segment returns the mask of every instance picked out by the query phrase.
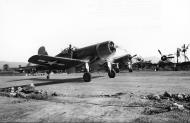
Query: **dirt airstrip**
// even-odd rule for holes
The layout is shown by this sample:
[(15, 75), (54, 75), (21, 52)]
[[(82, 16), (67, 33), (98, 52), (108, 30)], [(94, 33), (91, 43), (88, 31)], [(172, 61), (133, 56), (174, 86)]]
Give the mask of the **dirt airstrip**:
[[(48, 99), (42, 100), (20, 98), (0, 96), (0, 121), (5, 122), (81, 122), (177, 122), (190, 122), (190, 110), (186, 108), (179, 109), (177, 108), (174, 109), (169, 107), (171, 109), (163, 108), (164, 105), (173, 105), (174, 103), (182, 105), (190, 103), (189, 101), (183, 102), (168, 99), (160, 100), (154, 100), (146, 99), (147, 95), (161, 95), (166, 91), (172, 94), (190, 94), (190, 71), (160, 71), (156, 72), (152, 71), (135, 71), (132, 73), (124, 72), (120, 73), (113, 79), (108, 78), (107, 73), (92, 73), (93, 78), (91, 82), (83, 82), (82, 75), (84, 74), (52, 74), (50, 80), (46, 80), (44, 76), (0, 76), (0, 88), (25, 85), (32, 83), (34, 83), (36, 89), (40, 90), (44, 90), (50, 93), (56, 92), (57, 96), (50, 96)], [(153, 108), (155, 112), (147, 113), (147, 109), (151, 109)], [(162, 108), (159, 108), (161, 104)]]

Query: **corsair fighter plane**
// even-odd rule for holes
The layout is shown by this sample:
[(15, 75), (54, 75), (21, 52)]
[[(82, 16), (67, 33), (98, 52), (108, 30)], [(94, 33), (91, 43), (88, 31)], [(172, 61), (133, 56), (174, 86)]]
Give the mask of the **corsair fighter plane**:
[(124, 69), (126, 68), (126, 65), (130, 73), (131, 72), (133, 71), (132, 66), (132, 59), (138, 55), (133, 55), (133, 56), (129, 54), (127, 54), (122, 56), (114, 58), (113, 59), (113, 64), (112, 62), (113, 67), (117, 73), (119, 73), (119, 69), (125, 68)]
[(106, 41), (104, 42), (85, 47), (72, 49), (71, 46), (55, 56), (49, 56), (45, 49), (45, 47), (40, 47), (38, 51), (38, 55), (34, 55), (28, 59), (28, 62), (36, 64), (40, 66), (44, 66), (47, 70), (48, 69), (47, 75), (47, 79), (49, 79), (49, 76), (51, 71), (56, 69), (60, 70), (64, 70), (68, 73), (73, 73), (77, 71), (77, 68), (83, 68), (84, 73), (83, 78), (85, 82), (87, 82), (91, 81), (91, 76), (90, 71), (91, 69), (96, 70), (94, 69), (98, 68), (98, 65), (103, 64), (107, 61), (108, 75), (110, 78), (114, 78), (116, 73), (112, 66), (111, 60), (108, 58), (116, 52), (116, 48), (113, 41)]

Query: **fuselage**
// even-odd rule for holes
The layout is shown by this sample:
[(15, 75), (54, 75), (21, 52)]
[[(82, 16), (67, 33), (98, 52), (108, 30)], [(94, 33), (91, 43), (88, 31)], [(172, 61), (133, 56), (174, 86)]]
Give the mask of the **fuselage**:
[(100, 64), (104, 63), (107, 58), (111, 55), (116, 52), (116, 49), (113, 42), (111, 41), (107, 41), (100, 43), (96, 44), (81, 48), (77, 49), (74, 49), (72, 52), (72, 56), (70, 53), (69, 49), (67, 49), (63, 51), (57, 55), (55, 56), (58, 57), (66, 57), (75, 59), (86, 60), (90, 65), (95, 66), (92, 64)]

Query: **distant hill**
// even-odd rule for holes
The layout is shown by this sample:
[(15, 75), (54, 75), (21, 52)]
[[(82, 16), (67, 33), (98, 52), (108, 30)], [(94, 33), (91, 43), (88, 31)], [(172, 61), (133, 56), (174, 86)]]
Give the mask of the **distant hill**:
[(29, 63), (23, 62), (10, 62), (4, 61), (0, 61), (0, 69), (3, 69), (3, 65), (6, 64), (10, 65), (9, 66), (9, 68), (17, 68), (20, 64), (22, 67), (27, 65)]

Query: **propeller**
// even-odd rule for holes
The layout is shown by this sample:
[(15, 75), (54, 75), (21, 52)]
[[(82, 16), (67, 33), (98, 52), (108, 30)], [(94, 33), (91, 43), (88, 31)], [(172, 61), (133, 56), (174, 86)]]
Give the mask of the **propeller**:
[(173, 56), (174, 54), (163, 55), (159, 49), (158, 50), (158, 51), (161, 56), (161, 60), (164, 61), (165, 61), (167, 60), (175, 57)]
[(183, 44), (181, 48), (182, 52), (186, 52), (189, 47), (190, 44), (189, 43), (186, 47), (185, 43), (184, 46)]

